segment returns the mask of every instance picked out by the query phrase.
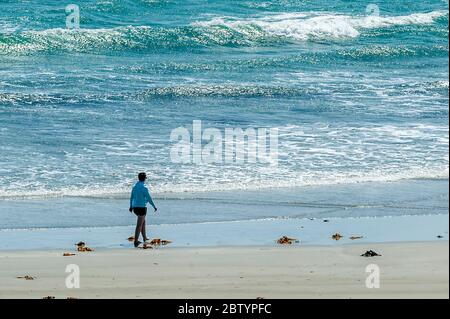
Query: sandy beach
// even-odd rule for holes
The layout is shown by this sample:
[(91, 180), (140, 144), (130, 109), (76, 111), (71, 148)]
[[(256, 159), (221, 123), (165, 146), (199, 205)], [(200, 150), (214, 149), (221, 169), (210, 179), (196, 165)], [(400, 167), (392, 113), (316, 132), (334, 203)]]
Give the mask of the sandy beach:
[[(0, 299), (154, 299), (161, 309), (138, 308), (146, 316), (162, 310), (163, 299), (265, 299), (344, 299), (449, 298), (449, 3), (443, 0), (354, 2), (350, 1), (249, 0), (241, 1), (87, 0), (69, 4), (56, 0), (1, 1), (0, 20)], [(362, 315), (384, 313), (381, 307), (367, 307)], [(146, 250), (139, 241), (161, 243)], [(306, 314), (297, 304), (289, 313)], [(73, 310), (68, 307), (58, 314), (65, 315)], [(330, 317), (339, 313), (332, 306)], [(13, 310), (23, 310), (22, 301)]]
[[(69, 257), (63, 257), (64, 250), (40, 251), (0, 251), (0, 298), (42, 298), (48, 296), (59, 298), (245, 298), (255, 299), (259, 297), (271, 299), (278, 298), (449, 298), (449, 241), (437, 242), (427, 242), (360, 244), (347, 244), (339, 246), (314, 246), (228, 247), (176, 248), (164, 247), (148, 250), (122, 249), (102, 249)], [(66, 275), (65, 271), (68, 264), (77, 264), (80, 269), (80, 289), (67, 289), (65, 285)], [(380, 267), (380, 289), (368, 289), (365, 284), (368, 274), (365, 269), (371, 263)], [(383, 256), (369, 258), (359, 256), (370, 248)], [(16, 277), (31, 275), (35, 280), (25, 280)]]

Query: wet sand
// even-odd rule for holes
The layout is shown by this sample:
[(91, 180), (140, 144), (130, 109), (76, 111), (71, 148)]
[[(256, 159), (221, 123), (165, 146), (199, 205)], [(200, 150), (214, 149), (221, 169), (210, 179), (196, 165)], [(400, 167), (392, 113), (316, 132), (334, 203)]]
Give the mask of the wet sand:
[[(0, 298), (41, 298), (45, 296), (87, 298), (308, 298), (449, 298), (449, 244), (447, 240), (440, 242), (383, 243), (372, 244), (366, 243), (335, 246), (294, 246), (180, 248), (162, 247), (150, 250), (120, 249), (103, 249), (88, 253), (77, 253), (71, 257), (63, 257), (63, 253), (72, 250), (32, 251), (0, 251)], [(80, 289), (66, 289), (66, 267), (71, 263), (80, 267)], [(380, 289), (370, 289), (366, 287), (366, 267), (370, 264), (377, 264), (380, 270)], [(380, 253), (381, 257), (366, 258), (359, 255), (370, 249)], [(15, 278), (27, 275), (34, 276), (34, 281)]]

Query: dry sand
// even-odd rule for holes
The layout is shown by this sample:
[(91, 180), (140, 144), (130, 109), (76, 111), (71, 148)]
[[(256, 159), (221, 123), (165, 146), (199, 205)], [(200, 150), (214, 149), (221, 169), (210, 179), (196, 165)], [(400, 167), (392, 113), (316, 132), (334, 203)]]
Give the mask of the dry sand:
[[(101, 250), (89, 253), (78, 253), (72, 257), (62, 257), (64, 251), (0, 251), (0, 298), (41, 298), (45, 296), (87, 298), (254, 298), (260, 297), (269, 298), (449, 298), (449, 241), (437, 242), (368, 244), (360, 244), (314, 247), (304, 247), (297, 245), (286, 247), (226, 247), (204, 248), (174, 248), (166, 247), (150, 250), (123, 249), (119, 250)], [(377, 264), (381, 271), (381, 287), (377, 289), (366, 289), (366, 265)], [(80, 268), (80, 289), (67, 289), (65, 285), (66, 275), (65, 271), (68, 264), (77, 264)], [(359, 255), (370, 249), (380, 253), (381, 257), (366, 258)], [(17, 279), (16, 276), (34, 275), (34, 280)]]

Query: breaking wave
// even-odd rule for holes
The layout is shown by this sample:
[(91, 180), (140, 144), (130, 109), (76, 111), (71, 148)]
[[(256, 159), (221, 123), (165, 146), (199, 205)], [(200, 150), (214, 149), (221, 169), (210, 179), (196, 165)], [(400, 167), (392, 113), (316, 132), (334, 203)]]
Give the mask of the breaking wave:
[(419, 13), (403, 16), (395, 16), (389, 17), (373, 16), (357, 17), (346, 15), (329, 14), (307, 13), (291, 13), (276, 15), (255, 19), (245, 19), (241, 20), (230, 17), (218, 17), (208, 21), (197, 22), (193, 25), (205, 27), (224, 27), (246, 35), (250, 35), (257, 31), (265, 32), (269, 35), (280, 37), (284, 37), (303, 41), (321, 39), (342, 39), (358, 37), (363, 30), (369, 29), (386, 28), (405, 25), (415, 25), (432, 24), (436, 19), (449, 15), (444, 11), (435, 11), (427, 13)]
[(138, 51), (164, 48), (177, 49), (210, 46), (263, 46), (292, 41), (337, 40), (352, 39), (358, 37), (364, 32), (376, 29), (413, 25), (429, 25), (442, 18), (448, 19), (448, 13), (444, 11), (434, 11), (427, 13), (418, 13), (402, 16), (380, 17), (370, 16), (362, 17), (338, 14), (310, 13), (289, 13), (244, 19), (240, 19), (232, 17), (215, 17), (209, 20), (195, 22), (190, 25), (176, 27), (132, 26), (125, 26), (113, 28), (69, 30), (63, 29), (32, 30), (17, 32), (7, 28), (0, 31), (0, 55), (23, 55), (41, 52), (85, 52), (96, 53), (106, 51), (134, 50)]
[[(302, 187), (332, 185), (349, 184), (393, 182), (405, 180), (418, 180), (422, 179), (433, 180), (448, 180), (449, 176), (448, 166), (441, 166), (433, 169), (407, 170), (389, 174), (372, 173), (348, 174), (331, 174), (306, 178), (303, 176), (294, 176), (285, 180), (256, 180), (251, 183), (236, 183), (235, 181), (219, 180), (215, 182), (201, 185), (196, 183), (186, 184), (181, 183), (157, 185), (154, 189), (155, 198), (165, 198), (171, 194), (199, 193), (208, 192), (258, 190), (282, 188)], [(46, 188), (27, 190), (20, 189), (14, 190), (0, 189), (0, 199), (4, 200), (13, 199), (30, 199), (64, 197), (106, 198), (127, 199), (129, 195), (129, 191), (131, 183), (125, 183), (105, 187), (104, 185), (87, 185), (83, 187), (76, 187)]]

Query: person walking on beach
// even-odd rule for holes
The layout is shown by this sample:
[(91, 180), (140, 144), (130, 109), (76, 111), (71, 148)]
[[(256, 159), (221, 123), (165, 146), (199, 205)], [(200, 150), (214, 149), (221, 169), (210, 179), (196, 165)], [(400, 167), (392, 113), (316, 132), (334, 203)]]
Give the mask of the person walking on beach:
[(143, 172), (138, 174), (138, 181), (133, 188), (131, 194), (129, 211), (134, 212), (137, 216), (137, 222), (135, 231), (134, 244), (135, 247), (138, 247), (140, 243), (139, 238), (140, 234), (142, 234), (143, 240), (144, 242), (148, 240), (146, 233), (146, 223), (147, 203), (150, 203), (156, 213), (157, 209), (153, 201), (148, 189), (145, 184), (147, 177), (145, 172)]

